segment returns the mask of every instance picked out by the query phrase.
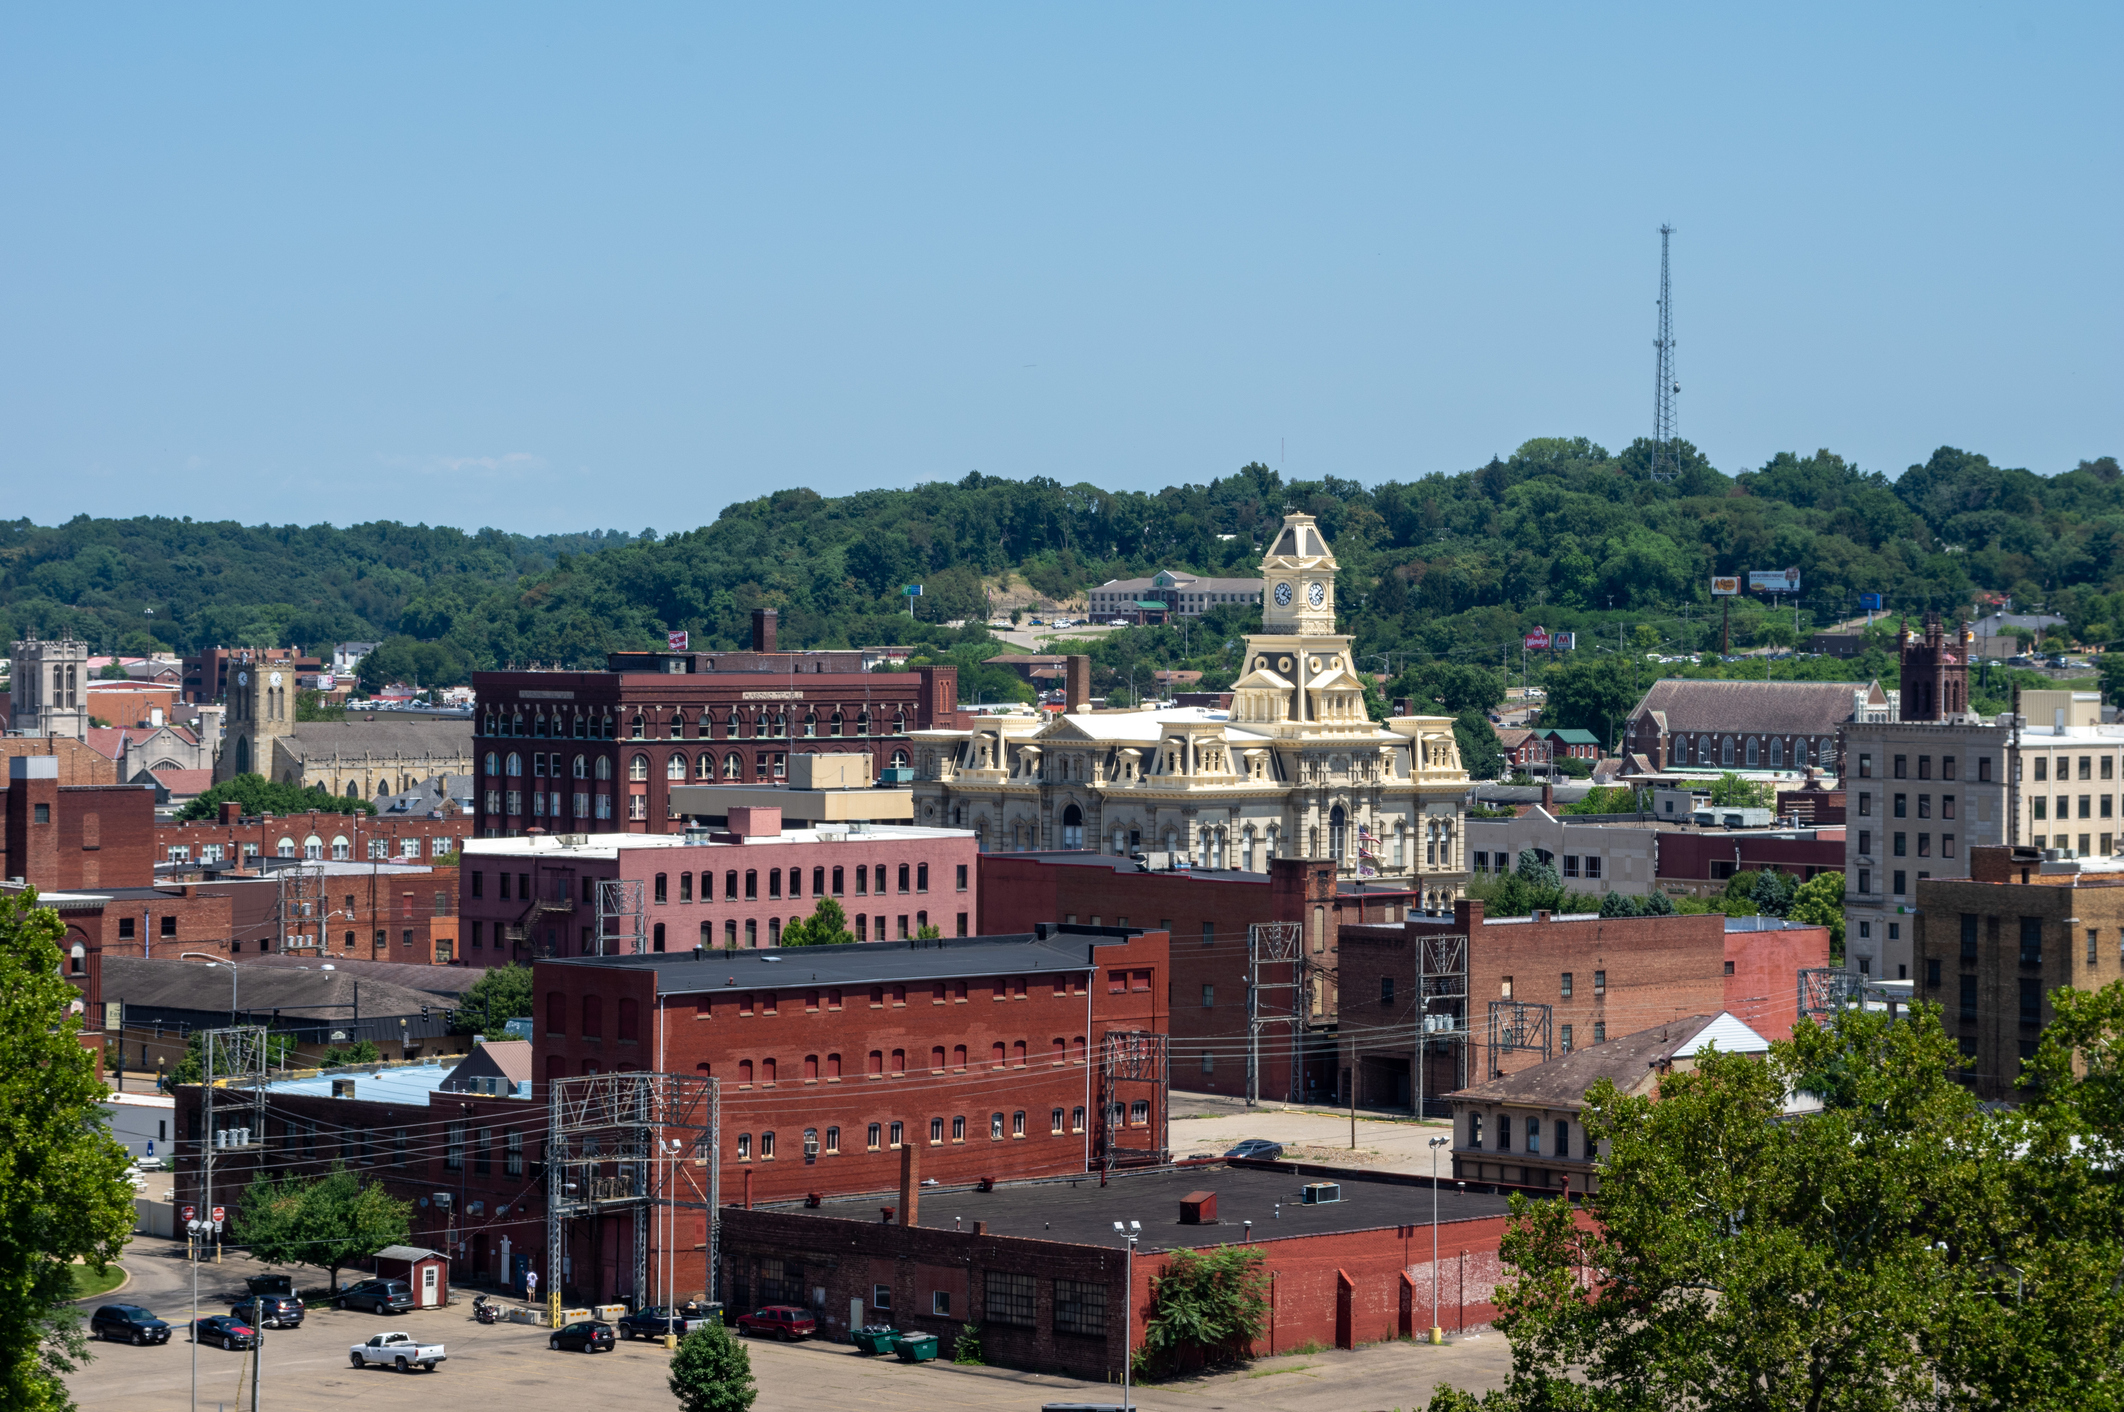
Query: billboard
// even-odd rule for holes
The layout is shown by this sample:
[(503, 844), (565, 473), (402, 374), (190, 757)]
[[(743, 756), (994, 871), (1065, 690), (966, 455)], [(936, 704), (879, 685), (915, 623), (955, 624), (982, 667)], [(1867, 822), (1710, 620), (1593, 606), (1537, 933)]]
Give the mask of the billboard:
[(1784, 593), (1797, 593), (1800, 588), (1800, 571), (1794, 568), (1785, 570), (1751, 571), (1747, 574), (1749, 590), (1757, 592)]
[(1859, 609), (1865, 612), (1874, 613), (1883, 611), (1883, 594), (1877, 593), (1861, 593), (1858, 597)]
[(684, 630), (667, 631), (667, 642), (668, 650), (675, 652), (683, 652), (688, 650), (689, 638), (689, 633)]
[(1711, 594), (1715, 596), (1734, 596), (1740, 592), (1740, 580), (1738, 576), (1712, 576), (1711, 581)]
[(1550, 647), (1554, 650), (1568, 651), (1575, 649), (1575, 631), (1558, 630), (1550, 635)]
[(1524, 647), (1530, 651), (1543, 651), (1549, 649), (1551, 642), (1550, 636), (1545, 627), (1538, 626), (1524, 635)]

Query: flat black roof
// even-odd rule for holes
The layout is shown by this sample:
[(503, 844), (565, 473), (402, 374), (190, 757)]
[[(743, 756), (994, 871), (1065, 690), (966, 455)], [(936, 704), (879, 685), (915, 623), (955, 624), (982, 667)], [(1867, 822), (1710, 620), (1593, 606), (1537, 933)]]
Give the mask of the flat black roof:
[(659, 995), (745, 987), (786, 987), (819, 984), (846, 986), (1007, 974), (1032, 975), (1085, 971), (1095, 966), (1094, 947), (1124, 942), (1141, 931), (1115, 928), (1056, 928), (1046, 932), (963, 938), (856, 943), (842, 945), (669, 952), (618, 956), (557, 958), (543, 964), (653, 970)]
[[(956, 1217), (970, 1233), (976, 1220), (986, 1221), (989, 1234), (1098, 1245), (1119, 1245), (1113, 1221), (1141, 1221), (1140, 1251), (1192, 1248), (1244, 1241), (1249, 1219), (1254, 1240), (1347, 1232), (1402, 1225), (1428, 1225), (1432, 1218), (1432, 1193), (1428, 1186), (1362, 1178), (1342, 1180), (1340, 1202), (1303, 1205), (1300, 1188), (1319, 1177), (1221, 1165), (1115, 1174), (1103, 1190), (1095, 1173), (1064, 1180), (1001, 1184), (988, 1194), (965, 1188), (922, 1194), (919, 1225), (950, 1230)], [(1445, 1183), (1438, 1194), (1438, 1219), (1452, 1221), (1498, 1216), (1508, 1212), (1507, 1197), (1462, 1192)], [(896, 1204), (897, 1196), (827, 1201), (818, 1209), (790, 1208), (804, 1214), (877, 1223), (882, 1204)], [(1180, 1225), (1181, 1197), (1206, 1190), (1217, 1195), (1218, 1225)]]

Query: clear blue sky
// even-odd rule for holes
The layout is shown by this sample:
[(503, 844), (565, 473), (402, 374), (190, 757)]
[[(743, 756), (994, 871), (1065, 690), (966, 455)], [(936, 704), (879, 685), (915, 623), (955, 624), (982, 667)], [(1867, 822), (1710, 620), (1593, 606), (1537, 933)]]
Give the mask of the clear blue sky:
[(1728, 472), (1823, 445), (1891, 475), (1949, 443), (2048, 474), (2123, 448), (2124, 6), (2078, 6), (1256, 7), (1252, 6), (11, 6), (0, 20), (0, 512), (39, 520), (146, 512), (301, 523), (386, 517), (530, 531), (695, 526), (735, 499), (794, 484), (831, 494), (983, 472), (1145, 488), (1211, 478), (1250, 460), (1371, 481), (1466, 469), (1535, 435), (1584, 434), (1616, 448), (1649, 431), (1659, 223), (1673, 223), (1681, 431)]

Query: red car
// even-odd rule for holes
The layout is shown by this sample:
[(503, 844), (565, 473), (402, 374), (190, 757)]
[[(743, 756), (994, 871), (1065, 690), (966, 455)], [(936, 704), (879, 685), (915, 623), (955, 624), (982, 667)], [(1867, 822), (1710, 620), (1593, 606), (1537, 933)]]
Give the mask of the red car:
[(785, 1340), (793, 1340), (813, 1336), (817, 1331), (817, 1324), (812, 1314), (806, 1309), (797, 1306), (777, 1305), (765, 1307), (750, 1314), (740, 1316), (735, 1322), (741, 1332), (767, 1336)]

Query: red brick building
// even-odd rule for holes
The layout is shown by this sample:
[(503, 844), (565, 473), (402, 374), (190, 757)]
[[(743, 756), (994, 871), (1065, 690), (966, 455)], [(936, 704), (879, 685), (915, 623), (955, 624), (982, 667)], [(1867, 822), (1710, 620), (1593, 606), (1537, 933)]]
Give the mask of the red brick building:
[[(1259, 982), (1265, 987), (1299, 986), (1301, 1063), (1291, 1063), (1292, 1027), (1282, 1023), (1265, 1028), (1260, 1051), (1260, 1094), (1293, 1101), (1340, 1092), (1332, 1033), (1340, 999), (1337, 966), (1343, 926), (1400, 922), (1417, 902), (1417, 893), (1399, 890), (1339, 891), (1331, 863), (1298, 859), (1271, 859), (1269, 873), (1145, 871), (1126, 859), (1084, 852), (982, 855), (980, 930), (984, 935), (1023, 931), (1043, 923), (1155, 927), (1173, 935), (1171, 986), (1174, 1086), (1236, 1095), (1247, 1092), (1249, 930), (1254, 923), (1279, 922), (1299, 925), (1306, 957), (1296, 976), (1290, 966), (1265, 968)], [(1263, 1008), (1289, 1013), (1294, 997), (1287, 989), (1263, 990)]]
[[(1415, 1057), (1408, 1039), (1426, 1014), (1452, 1018), (1429, 1046), (1422, 1081), (1428, 1112), (1439, 1095), (1679, 1016), (1729, 1012), (1767, 1038), (1787, 1037), (1798, 1020), (1798, 971), (1830, 964), (1828, 929), (1766, 918), (1727, 918), (1719, 914), (1602, 918), (1596, 915), (1485, 919), (1481, 900), (1462, 900), (1451, 921), (1417, 917), (1399, 927), (1345, 928), (1342, 935), (1344, 995), (1340, 1024), (1361, 1069), (1360, 1102), (1403, 1104)], [(1417, 1003), (1419, 944), (1425, 937), (1466, 936), (1465, 980), (1432, 978), (1426, 1003)], [(1500, 1033), (1519, 1025), (1533, 1049), (1490, 1049), (1494, 1015)]]
[(227, 700), (230, 672), (253, 663), (272, 663), (299, 674), (314, 674), (323, 667), (322, 661), (292, 648), (225, 648), (215, 647), (181, 659), (183, 700), (196, 704), (213, 704)]
[[(779, 946), (783, 928), (812, 914), (823, 897), (840, 904), (857, 941), (912, 938), (927, 926), (950, 938), (973, 934), (981, 892), (974, 836), (964, 831), (887, 825), (834, 825), (784, 830), (774, 809), (732, 810), (730, 829), (686, 835), (568, 834), (470, 841), (462, 858), (459, 901), (464, 924), (463, 960), (474, 965), (498, 965), (544, 957)], [(596, 884), (607, 880), (638, 883), (642, 900), (639, 946), (630, 921), (600, 922)]]
[(1845, 832), (1839, 825), (1798, 831), (1661, 831), (1656, 852), (1656, 882), (1660, 890), (1679, 895), (1710, 896), (1724, 891), (1732, 876), (1745, 871), (1778, 871), (1804, 880), (1825, 872), (1841, 872), (1844, 866)]
[(451, 805), (434, 817), (312, 812), (294, 815), (245, 816), (235, 802), (224, 802), (216, 819), (154, 825), (156, 861), (209, 869), (256, 867), (259, 858), (303, 858), (315, 861), (360, 861), (427, 863), (452, 856), (472, 834), (472, 819)]
[(772, 652), (769, 630), (766, 649), (745, 656), (752, 670), (724, 670), (717, 653), (614, 654), (606, 671), (511, 671), (474, 674), (477, 829), (484, 838), (511, 837), (535, 828), (551, 831), (663, 833), (684, 828), (667, 792), (674, 785), (786, 781), (792, 753), (869, 751), (879, 779), (908, 779), (882, 773), (911, 768), (911, 732), (957, 724), (956, 667), (921, 667), (911, 672), (829, 671), (809, 654)]

